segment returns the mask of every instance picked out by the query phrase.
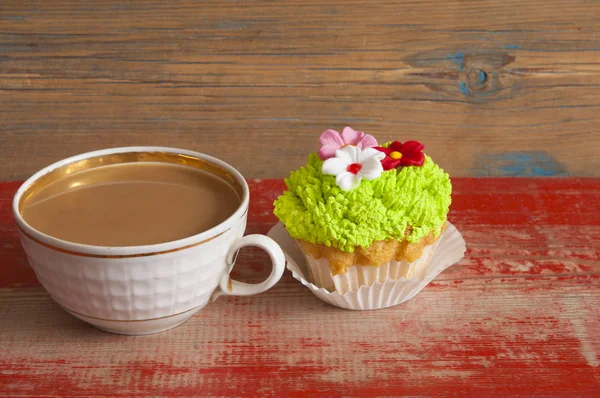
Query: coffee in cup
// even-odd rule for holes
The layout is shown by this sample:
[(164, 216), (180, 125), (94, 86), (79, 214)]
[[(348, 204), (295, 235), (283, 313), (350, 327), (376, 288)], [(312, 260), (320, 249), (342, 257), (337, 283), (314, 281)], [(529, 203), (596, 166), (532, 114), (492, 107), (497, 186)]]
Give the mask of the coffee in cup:
[(185, 238), (201, 233), (214, 227), (231, 216), (240, 205), (241, 199), (236, 191), (224, 180), (202, 169), (177, 164), (157, 162), (132, 162), (98, 167), (71, 174), (44, 186), (24, 201), (21, 212), (24, 220), (33, 228), (48, 235), (67, 241), (89, 245), (106, 246), (131, 246), (156, 244)]

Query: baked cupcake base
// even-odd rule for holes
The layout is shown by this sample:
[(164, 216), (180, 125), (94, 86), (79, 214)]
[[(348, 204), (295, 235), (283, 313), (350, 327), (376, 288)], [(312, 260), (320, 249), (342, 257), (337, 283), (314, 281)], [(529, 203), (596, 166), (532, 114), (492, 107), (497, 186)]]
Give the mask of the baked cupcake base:
[[(309, 288), (318, 298), (332, 305), (347, 309), (358, 310), (369, 310), (390, 307), (400, 304), (412, 298), (419, 292), (432, 280), (447, 268), (459, 261), (464, 255), (466, 248), (465, 242), (457, 229), (451, 224), (447, 222), (447, 227), (438, 240), (430, 248), (428, 264), (414, 268), (419, 270), (415, 276), (409, 279), (405, 277), (395, 280), (389, 278), (382, 282), (378, 280), (370, 286), (364, 285), (356, 291), (349, 290), (343, 294), (336, 291), (331, 291), (317, 286), (309, 281), (308, 266), (304, 255), (294, 240), (289, 236), (283, 224), (279, 223), (270, 230), (268, 235), (280, 245), (286, 254), (287, 267), (292, 273), (293, 277)], [(426, 257), (425, 252), (417, 261)]]
[(343, 252), (338, 249), (320, 244), (314, 244), (301, 240), (296, 241), (304, 255), (307, 263), (309, 280), (317, 286), (343, 294), (349, 291), (357, 291), (363, 285), (369, 286), (376, 282), (384, 282), (389, 279), (397, 280), (403, 277), (410, 279), (417, 276), (422, 278), (424, 268), (430, 263), (432, 250), (436, 247), (439, 240), (446, 227), (446, 223), (444, 223), (438, 236), (433, 232), (413, 244), (404, 239), (400, 240), (394, 239), (373, 242), (369, 248), (357, 248), (353, 253)]
[(305, 258), (307, 266), (308, 278), (310, 282), (331, 292), (336, 291), (342, 295), (349, 291), (358, 291), (361, 286), (370, 286), (377, 282), (383, 283), (389, 280), (397, 280), (403, 278), (409, 279), (418, 278), (423, 279), (425, 271), (431, 260), (433, 252), (439, 243), (439, 238), (433, 244), (423, 247), (421, 256), (413, 262), (405, 260), (398, 261), (392, 260), (384, 264), (377, 266), (366, 266), (358, 265), (347, 268), (346, 272), (335, 275), (332, 274), (328, 259), (324, 258), (317, 259), (309, 255), (305, 254)]

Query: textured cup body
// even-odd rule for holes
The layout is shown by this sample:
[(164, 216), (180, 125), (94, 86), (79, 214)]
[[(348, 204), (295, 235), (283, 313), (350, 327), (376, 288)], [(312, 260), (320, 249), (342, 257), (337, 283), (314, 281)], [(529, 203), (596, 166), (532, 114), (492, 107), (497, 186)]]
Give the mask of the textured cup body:
[(205, 306), (227, 270), (226, 255), (231, 244), (244, 233), (245, 217), (231, 229), (213, 239), (195, 246), (167, 253), (124, 258), (104, 257), (95, 257), (63, 252), (45, 246), (22, 234), (21, 241), (30, 263), (42, 285), (61, 306), (73, 313), (95, 318), (110, 320), (146, 320), (170, 316)]

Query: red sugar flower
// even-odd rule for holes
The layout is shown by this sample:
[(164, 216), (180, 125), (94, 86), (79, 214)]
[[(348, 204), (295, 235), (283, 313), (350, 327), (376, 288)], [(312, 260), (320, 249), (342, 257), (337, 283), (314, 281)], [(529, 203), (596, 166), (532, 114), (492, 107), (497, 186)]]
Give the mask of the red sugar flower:
[(386, 148), (382, 147), (375, 147), (373, 148), (386, 154), (386, 157), (381, 162), (384, 170), (390, 170), (402, 166), (422, 166), (424, 162), (424, 155), (422, 151), (424, 149), (424, 145), (416, 141), (407, 141), (403, 144), (398, 141), (393, 141), (390, 146)]

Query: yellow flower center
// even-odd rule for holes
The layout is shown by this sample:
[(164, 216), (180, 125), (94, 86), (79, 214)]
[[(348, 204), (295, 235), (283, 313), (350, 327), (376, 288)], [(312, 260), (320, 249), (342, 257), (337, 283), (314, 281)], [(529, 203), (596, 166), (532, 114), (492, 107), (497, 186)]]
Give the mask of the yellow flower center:
[(392, 159), (397, 160), (402, 158), (402, 154), (400, 152), (394, 151), (389, 154), (389, 155)]

